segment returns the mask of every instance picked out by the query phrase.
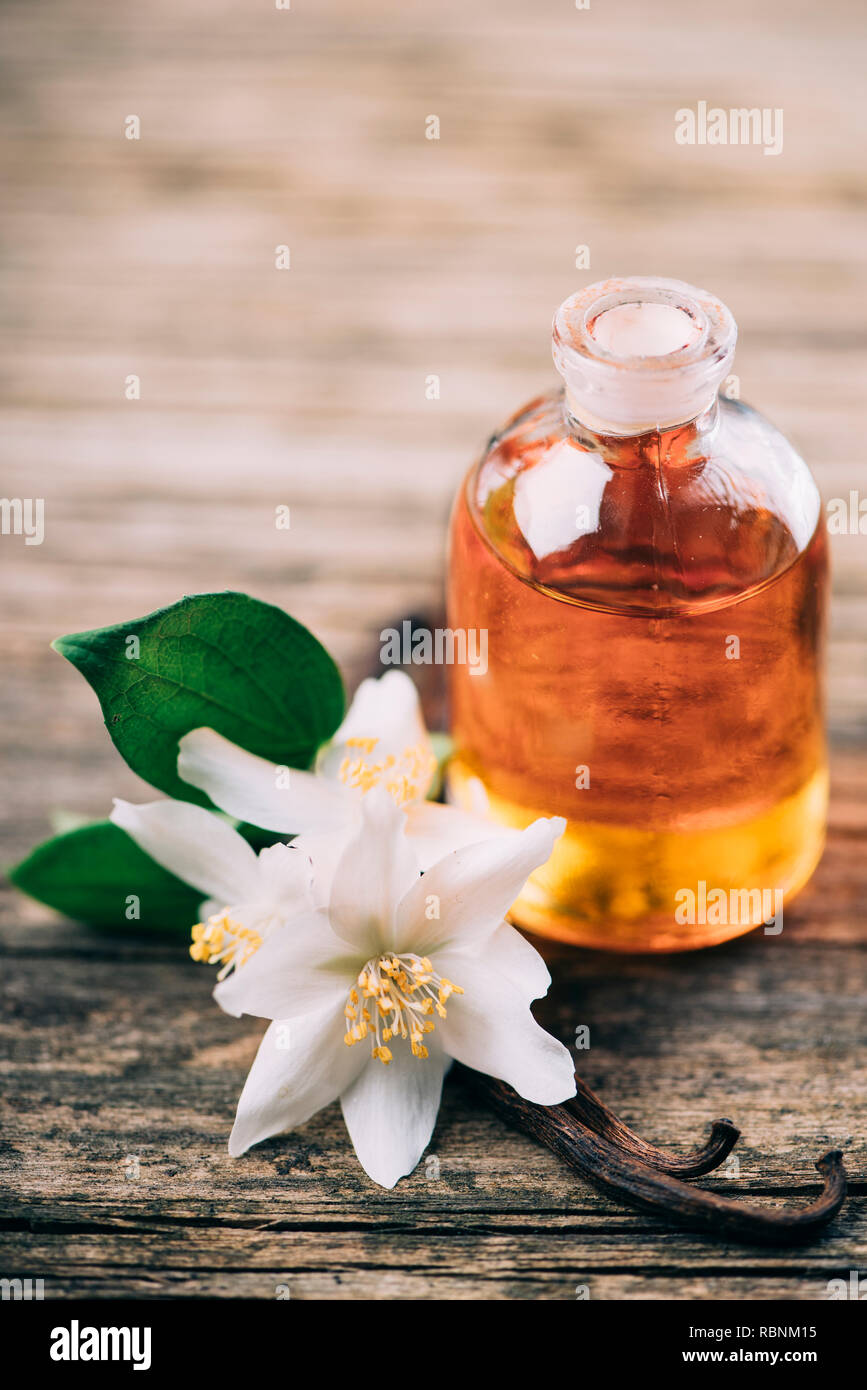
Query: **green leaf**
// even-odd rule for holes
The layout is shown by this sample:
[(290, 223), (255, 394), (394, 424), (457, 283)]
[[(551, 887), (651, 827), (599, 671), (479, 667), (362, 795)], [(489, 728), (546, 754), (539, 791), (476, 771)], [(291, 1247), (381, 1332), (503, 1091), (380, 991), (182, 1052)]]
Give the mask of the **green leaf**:
[(193, 595), (139, 620), (59, 638), (51, 645), (79, 669), (96, 691), (110, 736), (130, 767), (152, 785), (176, 798), (210, 806), (208, 797), (179, 778), (176, 765), (179, 738), (192, 729), (207, 725), (250, 752), (285, 766), (308, 768), (319, 746), (333, 734), (344, 714), (344, 693), (340, 675), (331, 657), (310, 632), (280, 609), (238, 592)]
[(158, 865), (121, 829), (108, 821), (100, 821), (66, 832), (43, 843), (8, 873), (16, 888), (69, 917), (106, 930), (134, 931), (139, 928), (188, 936), (191, 927), (198, 919), (198, 908), (203, 895)]

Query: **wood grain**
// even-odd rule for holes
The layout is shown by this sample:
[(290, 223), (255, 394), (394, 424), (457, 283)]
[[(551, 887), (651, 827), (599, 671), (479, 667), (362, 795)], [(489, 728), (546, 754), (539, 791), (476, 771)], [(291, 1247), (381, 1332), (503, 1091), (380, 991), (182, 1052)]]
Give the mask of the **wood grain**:
[[(658, 960), (622, 959), (543, 944), (557, 982), (538, 1014), (568, 1045), (578, 1024), (590, 1025), (591, 1047), (577, 1057), (584, 1077), (638, 1132), (662, 1145), (687, 1150), (700, 1140), (716, 1114), (731, 1114), (743, 1131), (736, 1158), (704, 1183), (712, 1190), (765, 1203), (805, 1202), (818, 1186), (812, 1161), (824, 1146), (843, 1146), (853, 1181), (848, 1205), (826, 1234), (804, 1250), (750, 1250), (671, 1232), (659, 1221), (624, 1212), (592, 1191), (549, 1154), (478, 1108), (463, 1086), (450, 1084), (426, 1164), (390, 1194), (374, 1188), (354, 1161), (336, 1106), (296, 1133), (265, 1143), (238, 1161), (224, 1151), (235, 1105), (262, 1026), (228, 1018), (212, 1005), (210, 972), (184, 959), (184, 947), (106, 938), (70, 924), (43, 922), (41, 909), (6, 900), (4, 929), (3, 1128), (0, 1268), (46, 1277), (49, 1297), (147, 1295), (275, 1297), (276, 1284), (288, 1281), (296, 1298), (574, 1298), (577, 1283), (599, 1298), (824, 1298), (829, 1280), (867, 1262), (865, 1106), (865, 947), (851, 929), (867, 900), (867, 827), (834, 824), (828, 854), (809, 888), (790, 910), (781, 937), (750, 936), (711, 953)], [(846, 757), (850, 790), (856, 767), (862, 807), (867, 780), (867, 754)]]
[[(867, 345), (862, 82), (867, 37), (857, 4), (736, 0), (723, 8), (623, 0), (578, 11), (560, 0), (350, 4), (349, 0), (237, 7), (227, 0), (9, 1), (3, 12), (1, 303), (8, 334), (1, 352), (3, 493), (46, 498), (45, 544), (0, 536), (0, 741), (12, 793), (0, 806), (6, 861), (46, 834), (52, 808), (104, 816), (111, 795), (142, 797), (102, 730), (93, 693), (47, 647), (56, 634), (135, 617), (192, 590), (237, 587), (287, 607), (334, 649), (352, 685), (382, 624), (439, 602), (447, 509), (457, 481), (496, 423), (552, 380), (548, 333), (553, 307), (576, 287), (614, 272), (671, 274), (718, 291), (738, 317), (740, 390), (799, 444), (828, 500), (864, 486)], [(580, 1058), (585, 1079), (649, 1141), (692, 1149), (718, 1113), (740, 1124), (739, 1171), (706, 1181), (717, 1190), (777, 1203), (816, 1191), (812, 1157), (833, 1143), (846, 1149), (854, 1196), (826, 1236), (803, 1252), (746, 1251), (673, 1232), (600, 1199), (545, 1152), (478, 1111), (459, 1084), (449, 1087), (431, 1150), (438, 1162), (385, 1195), (356, 1166), (335, 1110), (233, 1162), (224, 1145), (259, 1027), (225, 1018), (210, 1002), (210, 976), (167, 945), (98, 937), (7, 894), (2, 897), (2, 1274), (45, 1275), (48, 1296), (272, 1296), (283, 1280), (298, 1298), (573, 1298), (580, 1283), (596, 1298), (825, 1298), (827, 1279), (865, 1269), (865, 906), (867, 902), (867, 538), (835, 536), (829, 718), (836, 749), (831, 834), (823, 864), (777, 938), (751, 937), (705, 955), (645, 962), (549, 948), (558, 983), (539, 1015), (569, 1043), (579, 1022), (590, 1024), (592, 1048)], [(674, 146), (674, 111), (698, 102), (785, 108), (785, 151)], [(291, 505), (291, 531), (275, 530), (274, 507)], [(123, 139), (128, 113), (142, 118), (142, 140)], [(274, 269), (276, 245), (291, 246), (292, 270)], [(141, 400), (124, 400), (127, 374), (141, 376)], [(590, 245), (591, 269), (575, 270), (576, 245)], [(428, 114), (440, 116), (441, 140), (424, 139)], [(424, 398), (428, 375), (440, 376), (440, 400)]]

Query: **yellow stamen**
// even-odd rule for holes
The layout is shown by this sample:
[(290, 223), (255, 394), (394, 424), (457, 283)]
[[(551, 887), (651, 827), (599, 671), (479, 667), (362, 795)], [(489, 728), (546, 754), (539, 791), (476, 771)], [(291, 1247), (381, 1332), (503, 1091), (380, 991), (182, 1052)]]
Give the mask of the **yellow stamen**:
[(197, 923), (192, 928), (192, 942), (189, 953), (196, 962), (222, 965), (217, 978), (222, 980), (231, 969), (240, 967), (252, 956), (262, 943), (261, 934), (232, 919), (231, 908), (227, 907), (220, 912), (209, 917), (206, 923)]
[(351, 750), (343, 759), (338, 770), (339, 777), (345, 784), (364, 792), (381, 785), (388, 791), (398, 805), (402, 805), (425, 794), (436, 767), (436, 759), (428, 745), (422, 743), (405, 748), (398, 759), (391, 753), (377, 761), (370, 757), (380, 740), (376, 738), (354, 738), (346, 741), (346, 749)]
[[(344, 1040), (349, 1047), (371, 1033), (372, 1057), (388, 1064), (394, 1056), (386, 1044), (395, 1038), (410, 1042), (411, 1054), (422, 1061), (430, 1055), (422, 1040), (423, 1036), (435, 1030), (435, 1024), (431, 1016), (435, 1011), (441, 1019), (448, 1015), (443, 1002), (453, 994), (463, 994), (461, 988), (437, 974), (430, 960), (411, 953), (400, 955), (389, 953), (370, 959), (359, 973), (356, 986), (349, 991), (349, 1002), (344, 1010), (347, 1022)], [(362, 1022), (355, 1022), (359, 997), (364, 1000), (373, 1000), (372, 1015), (365, 1002), (361, 1004)]]

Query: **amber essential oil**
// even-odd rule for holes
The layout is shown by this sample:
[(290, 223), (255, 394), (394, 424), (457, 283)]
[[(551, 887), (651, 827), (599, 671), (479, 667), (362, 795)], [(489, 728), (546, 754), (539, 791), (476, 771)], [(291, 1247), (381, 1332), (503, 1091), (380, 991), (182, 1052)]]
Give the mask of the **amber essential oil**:
[(549, 863), (532, 877), (511, 915), (525, 928), (579, 944), (624, 951), (670, 951), (713, 945), (768, 921), (768, 902), (785, 903), (809, 878), (821, 854), (828, 799), (822, 682), (828, 553), (818, 494), (806, 466), (786, 440), (754, 411), (717, 393), (731, 362), (736, 330), (727, 309), (706, 293), (672, 281), (607, 281), (566, 302), (555, 319), (555, 357), (567, 387), (532, 403), (497, 434), (459, 492), (452, 521), (448, 598), (450, 627), (487, 631), (487, 672), (451, 667), (451, 711), (456, 754), (449, 771), (449, 799), (509, 826), (523, 826), (541, 814), (565, 815), (569, 824)]

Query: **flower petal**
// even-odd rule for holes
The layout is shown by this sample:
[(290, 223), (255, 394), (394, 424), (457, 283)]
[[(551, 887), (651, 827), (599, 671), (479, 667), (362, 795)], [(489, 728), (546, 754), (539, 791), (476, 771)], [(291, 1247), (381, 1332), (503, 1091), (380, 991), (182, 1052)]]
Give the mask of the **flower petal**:
[(440, 953), (433, 962), (438, 972), (462, 988), (463, 994), (449, 998), (446, 1019), (437, 1021), (436, 1030), (441, 1047), (451, 1056), (471, 1068), (507, 1082), (525, 1099), (543, 1105), (555, 1105), (575, 1094), (574, 1062), (566, 1047), (537, 1024), (522, 993), (496, 969), (487, 969), (484, 953), (476, 957), (457, 951)]
[(259, 876), (258, 897), (269, 903), (291, 907), (304, 901), (310, 892), (313, 876), (313, 867), (309, 856), (298, 849), (296, 842), (292, 845), (278, 844), (262, 849), (258, 855), (258, 870)]
[(282, 769), (277, 765), (245, 751), (209, 728), (199, 728), (183, 736), (179, 743), (178, 772), (183, 779), (208, 794), (218, 807), (242, 821), (283, 834), (331, 830), (351, 821), (354, 809), (353, 795), (339, 784), (296, 769)]
[(464, 846), (499, 837), (507, 839), (520, 835), (520, 830), (499, 825), (495, 822), (448, 805), (427, 801), (417, 801), (406, 805), (407, 833), (411, 839), (421, 867), (425, 871), (446, 855)]
[(433, 1132), (440, 1103), (442, 1080), (449, 1062), (439, 1050), (432, 1049), (427, 1059), (415, 1058), (407, 1045), (399, 1042), (393, 1048), (393, 1060), (386, 1065), (367, 1056), (365, 1068), (340, 1097), (345, 1122), (359, 1161), (373, 1181), (386, 1188), (393, 1188), (397, 1181), (415, 1168)]
[(137, 805), (116, 799), (110, 820), (128, 833), (138, 846), (169, 871), (223, 905), (256, 896), (258, 883), (258, 861), (254, 851), (238, 832), (216, 814), (186, 802), (166, 800)]
[(302, 1124), (320, 1109), (334, 1101), (343, 1089), (350, 1085), (370, 1055), (356, 1056), (363, 1049), (346, 1047), (342, 1042), (343, 1024), (342, 1010), (330, 1006), (288, 1023), (281, 1021), (272, 1023), (265, 1034), (239, 1100), (236, 1118), (229, 1142), (229, 1154), (237, 1158), (251, 1146), (273, 1135)]
[[(515, 836), (499, 836), (456, 850), (431, 867), (409, 890), (398, 908), (396, 922), (396, 945), (399, 950), (413, 950), (428, 956), (448, 942), (459, 940), (465, 945), (474, 937), (490, 935), (499, 926), (532, 871), (547, 861), (556, 840), (566, 827), (563, 818), (538, 819)], [(439, 917), (428, 920), (431, 901), (437, 905)]]
[(401, 748), (420, 742), (428, 737), (422, 714), (416, 685), (406, 673), (398, 670), (391, 670), (379, 678), (369, 678), (362, 681), (358, 687), (343, 722), (332, 738), (333, 744), (344, 744), (351, 738), (377, 738), (391, 746)]
[(223, 1010), (238, 1017), (243, 1014), (272, 1019), (292, 1019), (340, 1001), (342, 1007), (364, 961), (347, 950), (346, 944), (333, 934), (324, 913), (308, 910), (295, 916), (269, 935), (249, 959), (214, 988), (214, 998)]
[[(491, 936), (484, 939), (482, 943), (470, 947), (468, 953), (471, 959), (483, 958), (485, 968), (494, 969), (502, 975), (527, 1002), (544, 997), (551, 985), (551, 977), (544, 959), (535, 947), (515, 928), (504, 921)], [(450, 956), (457, 956), (460, 948), (458, 943), (452, 943), (451, 948), (447, 948)]]
[(396, 907), (411, 885), (419, 879), (419, 866), (405, 832), (406, 819), (386, 791), (375, 788), (361, 798), (363, 820), (360, 832), (350, 840), (335, 871), (329, 907), (329, 917), (333, 930), (362, 954), (363, 959), (394, 946), (394, 924)]
[(327, 907), (330, 899), (334, 876), (343, 853), (352, 837), (362, 823), (361, 805), (358, 804), (356, 820), (348, 832), (337, 831), (333, 832), (298, 836), (293, 842), (293, 850), (310, 858), (313, 874), (312, 891), (316, 907)]
[[(329, 779), (340, 778), (346, 759), (351, 763), (359, 758), (371, 768), (393, 759), (392, 772), (380, 771), (375, 777), (374, 785), (405, 774), (404, 792), (416, 799), (424, 799), (436, 774), (436, 758), (424, 723), (417, 688), (405, 672), (392, 670), (378, 679), (368, 678), (359, 685), (344, 721), (317, 759), (316, 772)], [(371, 743), (371, 747), (359, 753), (359, 748), (350, 746), (351, 739)]]

